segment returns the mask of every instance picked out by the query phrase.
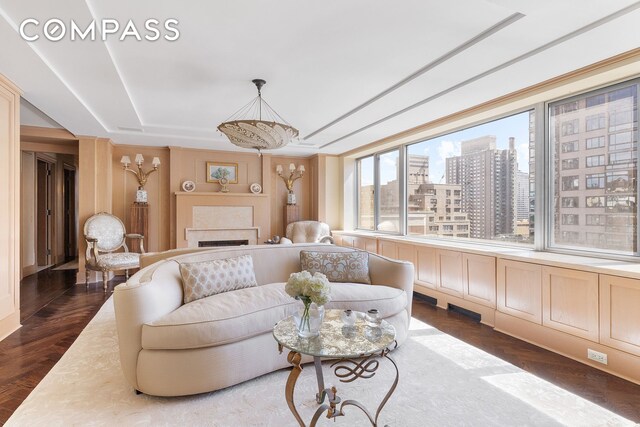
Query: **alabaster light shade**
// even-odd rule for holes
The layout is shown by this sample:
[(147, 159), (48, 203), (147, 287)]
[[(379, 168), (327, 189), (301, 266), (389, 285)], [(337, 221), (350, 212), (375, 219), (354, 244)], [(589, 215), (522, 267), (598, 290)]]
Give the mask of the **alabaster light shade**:
[(140, 165), (144, 162), (144, 158), (143, 158), (142, 154), (136, 154), (135, 159), (135, 163), (139, 165)]
[[(218, 130), (228, 137), (230, 142), (239, 147), (253, 149), (260, 151), (264, 149), (276, 149), (286, 146), (299, 134), (298, 130), (291, 126), (281, 117), (261, 98), (261, 87), (267, 82), (261, 79), (256, 79), (252, 81), (256, 86), (259, 95), (252, 101), (218, 126)], [(263, 114), (273, 120), (262, 120)], [(253, 114), (253, 118), (246, 117)]]
[(152, 163), (153, 167), (157, 168), (161, 163), (159, 157), (153, 157)]
[(121, 157), (121, 164), (125, 165), (123, 166), (129, 166), (127, 165), (131, 164), (131, 160), (129, 156), (125, 155)]
[(298, 132), (295, 128), (281, 123), (256, 120), (235, 120), (237, 121), (224, 122), (218, 126), (218, 130), (227, 136), (228, 139), (235, 145), (240, 147), (260, 150), (267, 149), (277, 149), (285, 146), (298, 136)]

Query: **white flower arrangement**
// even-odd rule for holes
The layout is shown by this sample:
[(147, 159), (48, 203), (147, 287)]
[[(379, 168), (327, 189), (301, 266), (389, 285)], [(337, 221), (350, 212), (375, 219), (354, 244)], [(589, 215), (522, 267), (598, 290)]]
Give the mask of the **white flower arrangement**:
[(317, 272), (312, 275), (307, 270), (297, 273), (292, 273), (289, 278), (285, 287), (286, 293), (296, 299), (301, 299), (306, 306), (312, 302), (319, 306), (323, 305), (329, 302), (331, 298), (331, 290), (330, 283), (324, 274)]

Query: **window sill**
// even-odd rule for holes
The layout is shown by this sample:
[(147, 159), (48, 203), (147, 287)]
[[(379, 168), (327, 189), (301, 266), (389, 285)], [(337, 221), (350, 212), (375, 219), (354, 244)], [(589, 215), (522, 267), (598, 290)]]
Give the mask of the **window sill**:
[(509, 246), (505, 247), (475, 243), (449, 241), (437, 241), (417, 237), (389, 235), (363, 231), (334, 231), (333, 234), (339, 236), (350, 236), (368, 238), (405, 244), (443, 249), (496, 257), (502, 259), (519, 261), (604, 274), (640, 279), (640, 263), (584, 256), (572, 255), (550, 252), (537, 251), (532, 249)]

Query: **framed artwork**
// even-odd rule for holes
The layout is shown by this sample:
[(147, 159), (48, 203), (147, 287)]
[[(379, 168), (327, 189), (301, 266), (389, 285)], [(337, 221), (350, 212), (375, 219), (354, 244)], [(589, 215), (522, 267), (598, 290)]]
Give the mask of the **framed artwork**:
[(224, 178), (229, 181), (226, 182), (232, 184), (238, 183), (238, 163), (207, 162), (207, 182), (219, 183), (220, 179)]

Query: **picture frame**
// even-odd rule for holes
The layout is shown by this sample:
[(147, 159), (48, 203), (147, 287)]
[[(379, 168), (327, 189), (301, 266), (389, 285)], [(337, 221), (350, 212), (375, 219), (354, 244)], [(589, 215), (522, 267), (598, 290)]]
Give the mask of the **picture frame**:
[(207, 162), (207, 169), (206, 171), (207, 175), (206, 181), (212, 183), (219, 183), (221, 178), (226, 178), (229, 184), (234, 184), (238, 183), (238, 163), (212, 162)]

